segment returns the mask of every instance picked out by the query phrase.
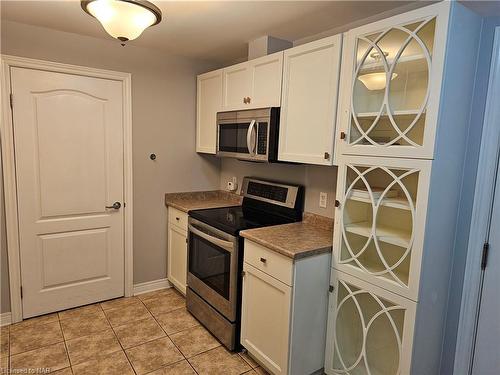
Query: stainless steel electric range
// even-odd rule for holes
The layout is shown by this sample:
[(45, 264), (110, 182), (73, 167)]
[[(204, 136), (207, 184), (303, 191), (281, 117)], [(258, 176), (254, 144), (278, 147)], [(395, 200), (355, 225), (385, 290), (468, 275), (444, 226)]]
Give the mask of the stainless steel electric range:
[(243, 204), (240, 206), (189, 211), (188, 242), (187, 309), (230, 350), (239, 349), (241, 294), (241, 277), (243, 261), (243, 239), (238, 235), (241, 230), (302, 221), (304, 190), (302, 186), (275, 182), (245, 177), (242, 186)]

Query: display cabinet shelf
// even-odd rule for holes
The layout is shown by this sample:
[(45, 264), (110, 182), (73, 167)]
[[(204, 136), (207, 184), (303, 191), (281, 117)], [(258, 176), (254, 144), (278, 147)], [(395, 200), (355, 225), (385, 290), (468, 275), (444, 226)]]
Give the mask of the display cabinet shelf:
[[(377, 240), (383, 242), (406, 248), (410, 245), (411, 237), (407, 232), (394, 228), (377, 226), (375, 236)], [(345, 225), (345, 230), (348, 232), (360, 235), (367, 238), (372, 237), (372, 227), (371, 223), (367, 222), (359, 222), (357, 223), (352, 223)]]
[[(395, 111), (391, 114), (394, 116), (409, 116), (413, 117), (419, 114), (419, 110), (417, 109), (414, 110), (401, 110)], [(376, 118), (379, 114), (379, 112), (360, 112), (355, 115), (359, 118)], [(388, 113), (383, 113), (379, 116), (383, 118), (385, 117), (389, 117)]]
[[(384, 198), (380, 200), (379, 199), (378, 205), (381, 206), (388, 207), (405, 210), (411, 210), (410, 204), (409, 203), (407, 199), (402, 197), (395, 197), (393, 198)], [(356, 197), (352, 196), (347, 199), (351, 200), (361, 202), (369, 204), (372, 204), (372, 201), (370, 199), (366, 198)], [(415, 205), (415, 202), (413, 202), (413, 205)]]
[[(397, 62), (392, 59), (388, 59), (387, 62), (388, 66), (392, 65), (396, 62), (397, 64), (395, 70), (396, 71), (406, 70), (415, 72), (422, 71), (426, 71), (427, 67), (427, 60), (425, 55), (420, 54), (418, 55), (414, 55), (404, 56), (400, 58)], [(381, 61), (379, 62), (366, 63), (361, 66), (360, 72), (364, 73), (379, 69), (384, 71), (384, 65)]]

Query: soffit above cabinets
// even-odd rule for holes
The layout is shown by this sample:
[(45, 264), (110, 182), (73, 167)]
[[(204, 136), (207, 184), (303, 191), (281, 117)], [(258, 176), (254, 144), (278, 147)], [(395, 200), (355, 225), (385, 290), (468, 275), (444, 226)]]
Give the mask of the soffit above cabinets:
[[(418, 7), (417, 2), (397, 1), (291, 1), (266, 2), (238, 1), (198, 1), (192, 2), (155, 0), (154, 4), (160, 8), (164, 16), (164, 22), (145, 31), (141, 38), (130, 43), (132, 45), (153, 48), (188, 57), (210, 60), (216, 63), (227, 65), (247, 57), (247, 42), (265, 35), (272, 35), (279, 38), (292, 41), (302, 39), (344, 25), (366, 19), (385, 12), (400, 13), (407, 10), (409, 6)], [(81, 10), (80, 1), (1, 1), (1, 19), (111, 40), (96, 20), (92, 20)]]

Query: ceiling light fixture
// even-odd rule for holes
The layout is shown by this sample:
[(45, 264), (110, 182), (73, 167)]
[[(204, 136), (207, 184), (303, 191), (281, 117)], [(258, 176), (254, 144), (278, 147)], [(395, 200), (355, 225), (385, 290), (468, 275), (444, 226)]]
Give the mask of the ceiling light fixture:
[[(387, 76), (385, 72), (374, 72), (368, 73), (358, 76), (358, 80), (362, 82), (367, 89), (371, 91), (384, 89), (386, 86), (386, 76)], [(378, 52), (374, 52), (370, 55), (375, 61), (375, 65), (381, 64), (381, 57)], [(396, 73), (392, 73), (391, 81), (399, 75)], [(383, 52), (384, 56), (387, 57), (389, 53)], [(377, 70), (376, 66), (373, 70)]]
[(81, 0), (81, 6), (84, 11), (98, 20), (102, 25), (108, 34), (121, 41), (123, 46), (128, 41), (138, 38), (144, 30), (149, 27), (157, 24), (161, 21), (162, 17), (160, 9), (150, 2), (143, 0)]

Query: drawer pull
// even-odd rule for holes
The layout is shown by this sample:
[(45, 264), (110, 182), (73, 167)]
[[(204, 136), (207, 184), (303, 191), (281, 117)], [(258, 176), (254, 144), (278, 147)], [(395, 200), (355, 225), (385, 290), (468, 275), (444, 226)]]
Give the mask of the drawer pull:
[(260, 260), (262, 263), (266, 263), (267, 262), (266, 258), (262, 258), (261, 256)]

